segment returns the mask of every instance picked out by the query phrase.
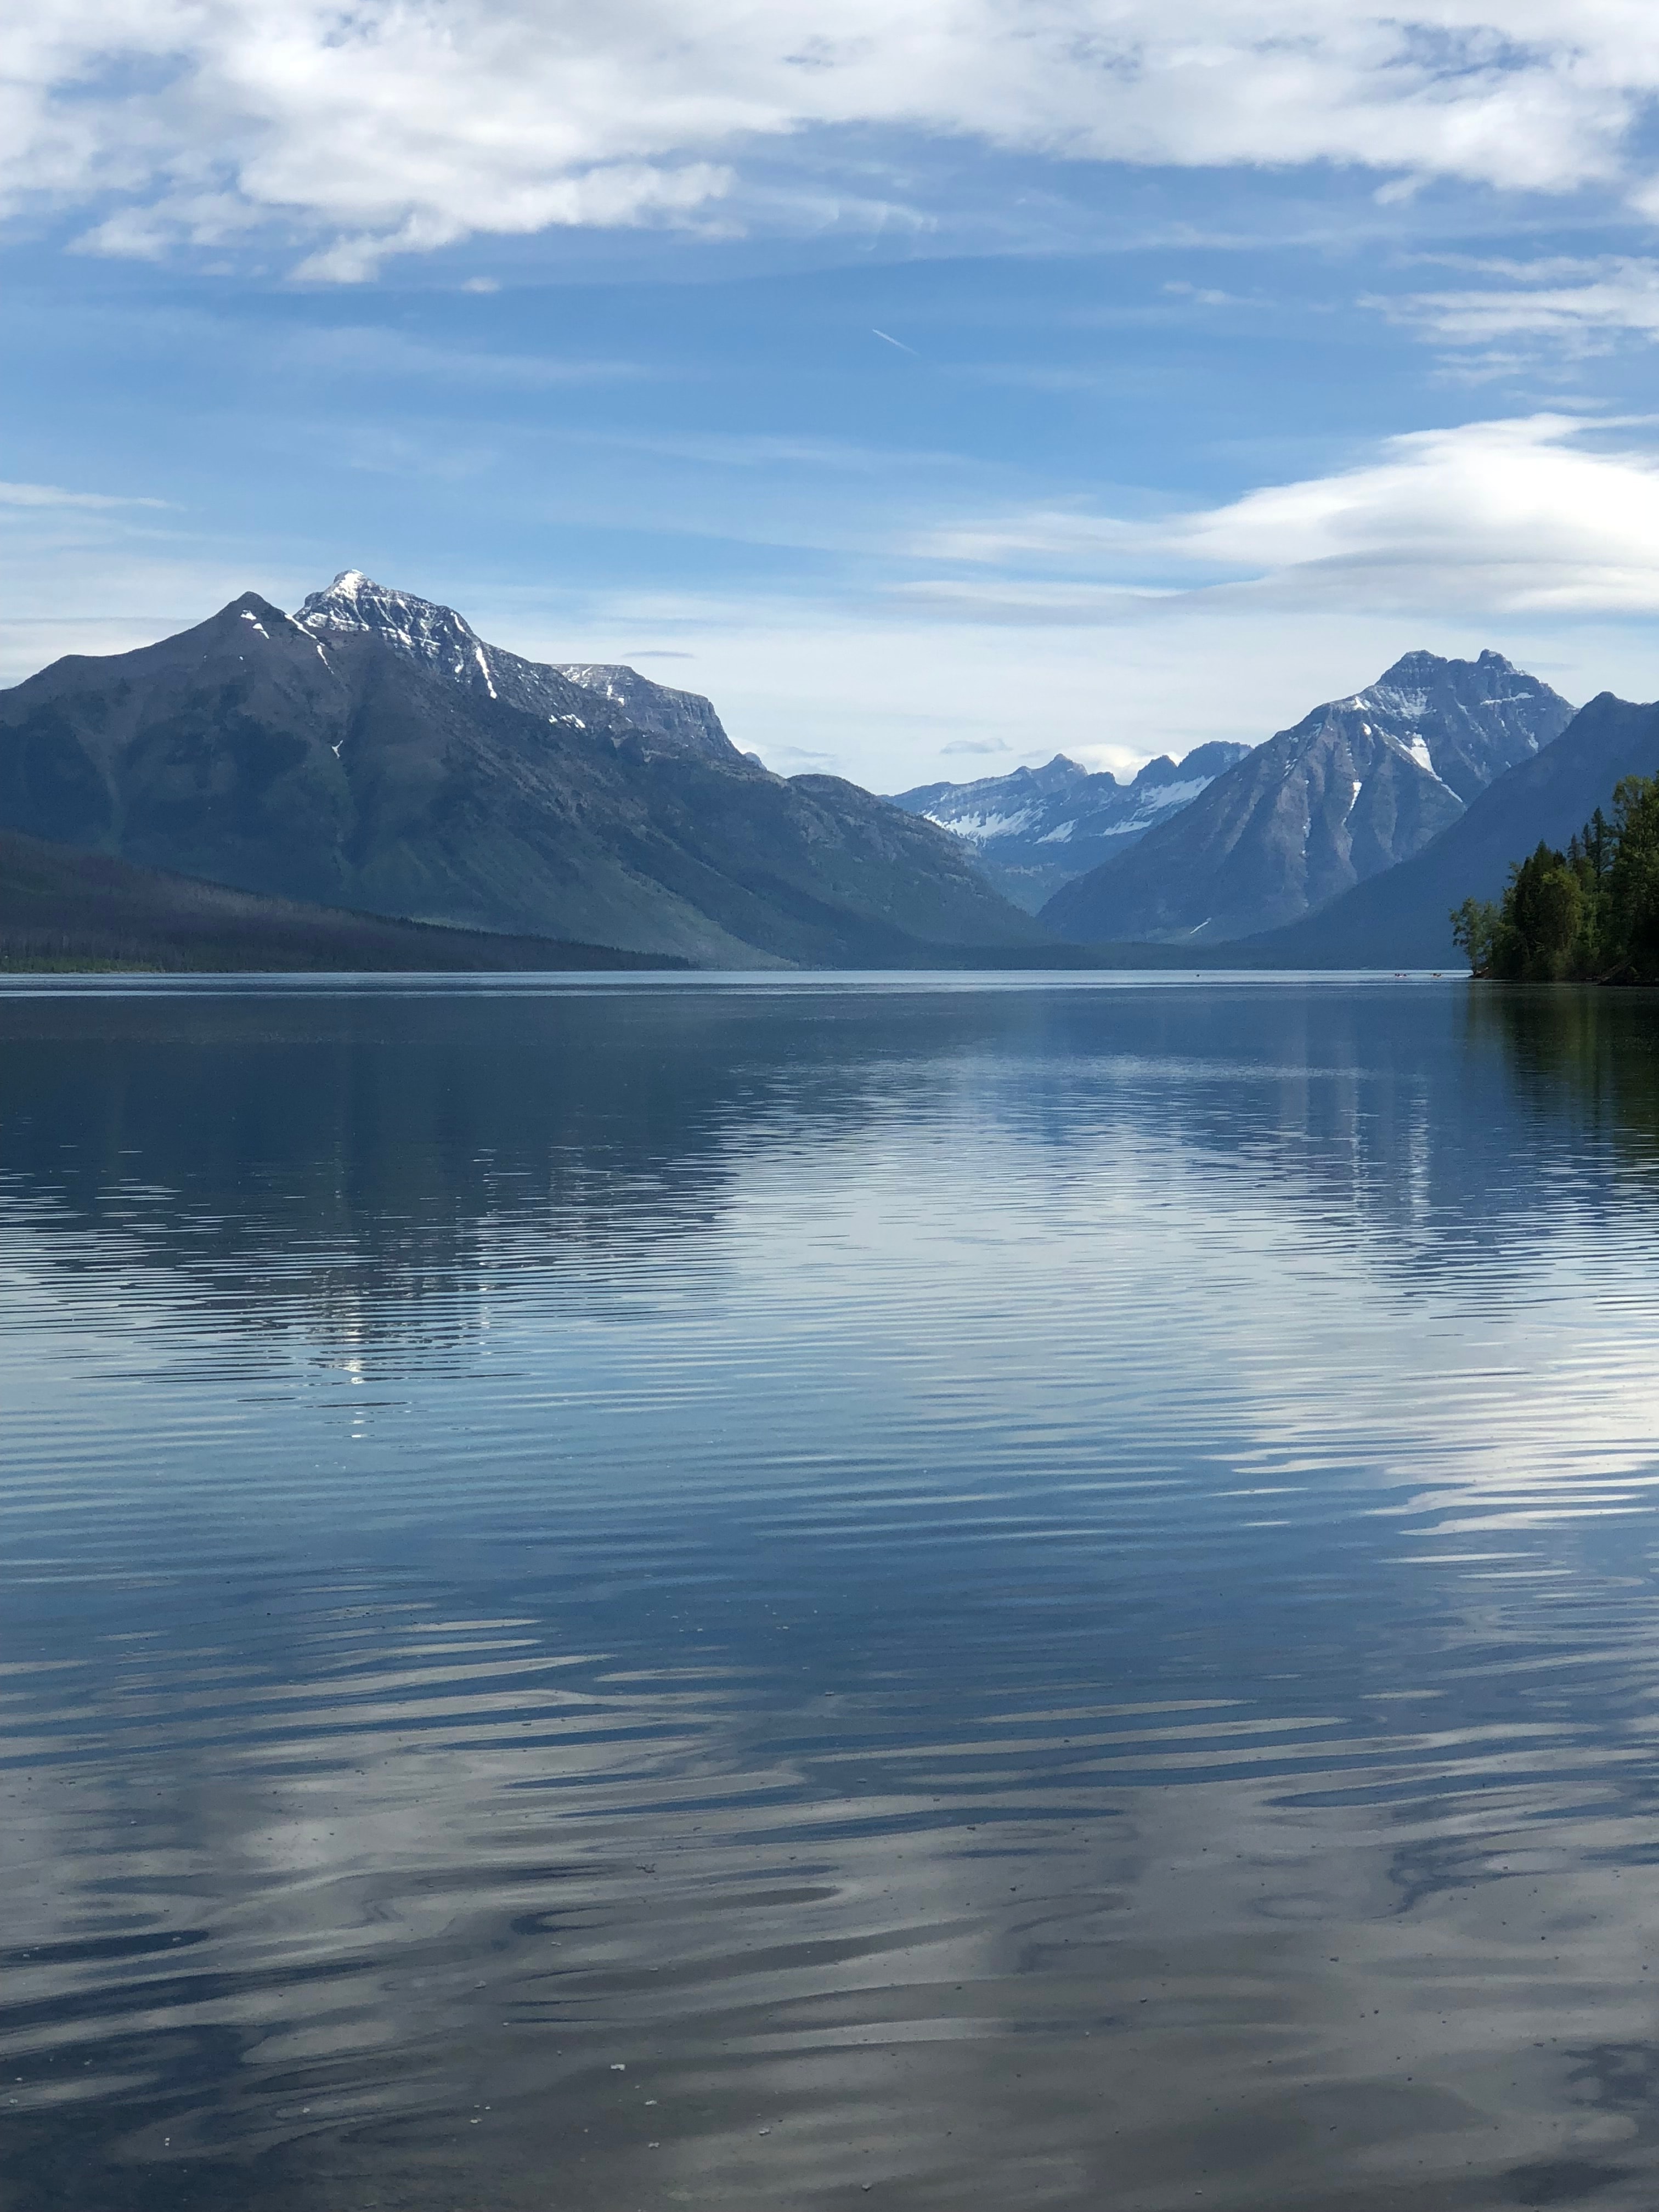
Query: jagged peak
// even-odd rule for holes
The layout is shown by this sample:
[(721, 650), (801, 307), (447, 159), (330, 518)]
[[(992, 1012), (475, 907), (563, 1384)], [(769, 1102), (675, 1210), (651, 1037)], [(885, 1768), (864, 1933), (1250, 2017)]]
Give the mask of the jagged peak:
[(1420, 683), (1425, 678), (1442, 676), (1452, 671), (1480, 669), (1490, 673), (1494, 672), (1533, 681), (1504, 655), (1490, 648), (1483, 649), (1474, 661), (1439, 655), (1420, 647), (1407, 653), (1389, 667), (1370, 689), (1373, 690), (1400, 683)]

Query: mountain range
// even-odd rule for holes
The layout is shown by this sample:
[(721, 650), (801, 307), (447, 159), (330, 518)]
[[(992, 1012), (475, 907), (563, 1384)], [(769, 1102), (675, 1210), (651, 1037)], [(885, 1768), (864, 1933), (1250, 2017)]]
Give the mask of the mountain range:
[(913, 964), (934, 947), (1030, 948), (1047, 933), (991, 889), (950, 834), (833, 776), (777, 777), (732, 748), (708, 702), (618, 668), (583, 668), (591, 684), (489, 645), (454, 611), (346, 572), (291, 616), (251, 592), (193, 629), (127, 654), (66, 658), (0, 696), (0, 827), (250, 892), (456, 927), (675, 955), (708, 964)]
[(964, 783), (935, 782), (893, 795), (892, 804), (949, 830), (967, 843), (986, 878), (1015, 903), (1034, 914), (1062, 886), (1129, 846), (1197, 797), (1215, 778), (1251, 750), (1242, 743), (1214, 740), (1189, 752), (1178, 763), (1164, 755), (1148, 762), (1127, 785), (1108, 771), (1092, 772), (1060, 753), (1045, 765)]
[(1573, 707), (1548, 686), (1491, 651), (1469, 662), (1417, 652), (1401, 658), (1367, 690), (1322, 705), (1245, 756), (1132, 846), (1058, 890), (1041, 909), (1041, 919), (1059, 935), (1084, 942), (1130, 940), (1206, 944), (1255, 936), (1295, 921), (1363, 881), (1393, 869), (1446, 832), (1487, 786), (1551, 744), (1571, 720)]
[(716, 966), (1105, 965), (1447, 965), (1449, 910), (1468, 896), (1496, 896), (1509, 866), (1540, 841), (1561, 847), (1626, 774), (1659, 774), (1659, 709), (1601, 696), (1581, 711), (1493, 652), (1469, 662), (1408, 653), (1366, 690), (1325, 704), (1253, 750), (1225, 743), (1150, 763), (1127, 784), (1066, 758), (968, 783), (935, 782), (883, 799), (833, 776), (779, 777), (732, 745), (709, 701), (611, 663), (538, 663), (484, 641), (456, 611), (346, 570), (290, 615), (250, 592), (196, 627), (130, 653), (68, 657), (0, 696), (0, 957), (138, 960), (165, 966), (559, 967), (667, 960)]

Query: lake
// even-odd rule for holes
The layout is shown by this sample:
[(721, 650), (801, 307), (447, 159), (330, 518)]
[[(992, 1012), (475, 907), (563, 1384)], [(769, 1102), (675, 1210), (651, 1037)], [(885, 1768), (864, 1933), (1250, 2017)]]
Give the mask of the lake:
[(1651, 2206), (1659, 2180), (1659, 997), (1411, 979), (1092, 976), (12, 981), (0, 987), (0, 2205), (7, 2212), (665, 2212), (1410, 2209), (1524, 2205)]

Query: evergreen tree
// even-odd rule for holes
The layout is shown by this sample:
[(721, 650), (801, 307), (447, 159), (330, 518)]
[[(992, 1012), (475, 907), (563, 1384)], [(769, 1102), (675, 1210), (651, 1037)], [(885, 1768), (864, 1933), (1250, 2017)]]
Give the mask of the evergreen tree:
[(1472, 974), (1515, 980), (1659, 982), (1659, 778), (1631, 777), (1616, 787), (1611, 822), (1599, 808), (1563, 854), (1541, 842), (1531, 855), (1511, 866), (1504, 896), (1498, 906), (1468, 898), (1451, 916), (1454, 940), (1469, 958)]
[(1650, 982), (1659, 979), (1659, 778), (1632, 777), (1623, 780), (1615, 789), (1612, 853), (1605, 879), (1602, 948), (1608, 971), (1620, 980)]
[(1534, 854), (1511, 869), (1494, 939), (1492, 973), (1527, 980), (1559, 980), (1577, 971), (1575, 957), (1583, 949), (1587, 908), (1583, 883), (1565, 855), (1540, 842)]

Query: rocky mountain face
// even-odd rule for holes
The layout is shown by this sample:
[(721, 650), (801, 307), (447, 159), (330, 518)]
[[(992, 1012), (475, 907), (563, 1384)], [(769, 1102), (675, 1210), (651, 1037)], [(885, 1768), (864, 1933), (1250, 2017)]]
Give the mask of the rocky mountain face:
[(1323, 705), (1252, 751), (1131, 848), (1058, 891), (1042, 909), (1042, 919), (1060, 935), (1082, 941), (1212, 941), (1250, 936), (1285, 924), (1412, 856), (1449, 827), (1486, 786), (1558, 738), (1574, 709), (1548, 686), (1489, 651), (1473, 662), (1410, 653), (1367, 690)]
[(578, 664), (561, 666), (557, 672), (583, 690), (603, 697), (635, 727), (659, 744), (681, 751), (730, 763), (750, 757), (737, 754), (710, 701), (701, 696), (656, 684), (625, 665)]
[(0, 827), (247, 890), (422, 921), (684, 956), (712, 964), (913, 964), (935, 948), (1031, 946), (1045, 933), (991, 890), (950, 835), (831, 776), (775, 777), (736, 754), (682, 749), (631, 721), (605, 694), (484, 645), (456, 615), (348, 576), (292, 616), (249, 593), (196, 628), (131, 653), (66, 659), (0, 696)]
[(964, 783), (937, 782), (894, 795), (892, 804), (935, 823), (965, 840), (986, 878), (1014, 902), (1035, 914), (1060, 887), (1132, 845), (1170, 815), (1190, 803), (1220, 774), (1250, 750), (1242, 744), (1218, 740), (1193, 750), (1179, 763), (1164, 756), (1147, 763), (1127, 785), (1109, 772), (1091, 772), (1060, 754), (1044, 766)]
[(1449, 968), (1457, 963), (1448, 916), (1468, 896), (1496, 900), (1503, 890), (1510, 866), (1530, 854), (1540, 840), (1561, 850), (1598, 807), (1608, 812), (1613, 786), (1626, 775), (1659, 775), (1659, 704), (1636, 705), (1604, 693), (1587, 704), (1549, 746), (1497, 779), (1434, 841), (1401, 865), (1356, 886), (1304, 920), (1255, 940), (1254, 946), (1279, 964)]
[(734, 765), (744, 760), (730, 742), (710, 702), (701, 696), (657, 684), (626, 666), (589, 665), (562, 666), (536, 663), (482, 641), (461, 616), (446, 606), (382, 586), (356, 570), (346, 570), (326, 590), (310, 594), (295, 618), (318, 635), (368, 635), (418, 665), (447, 677), (462, 688), (573, 727), (605, 735), (645, 737), (657, 749), (681, 751)]

